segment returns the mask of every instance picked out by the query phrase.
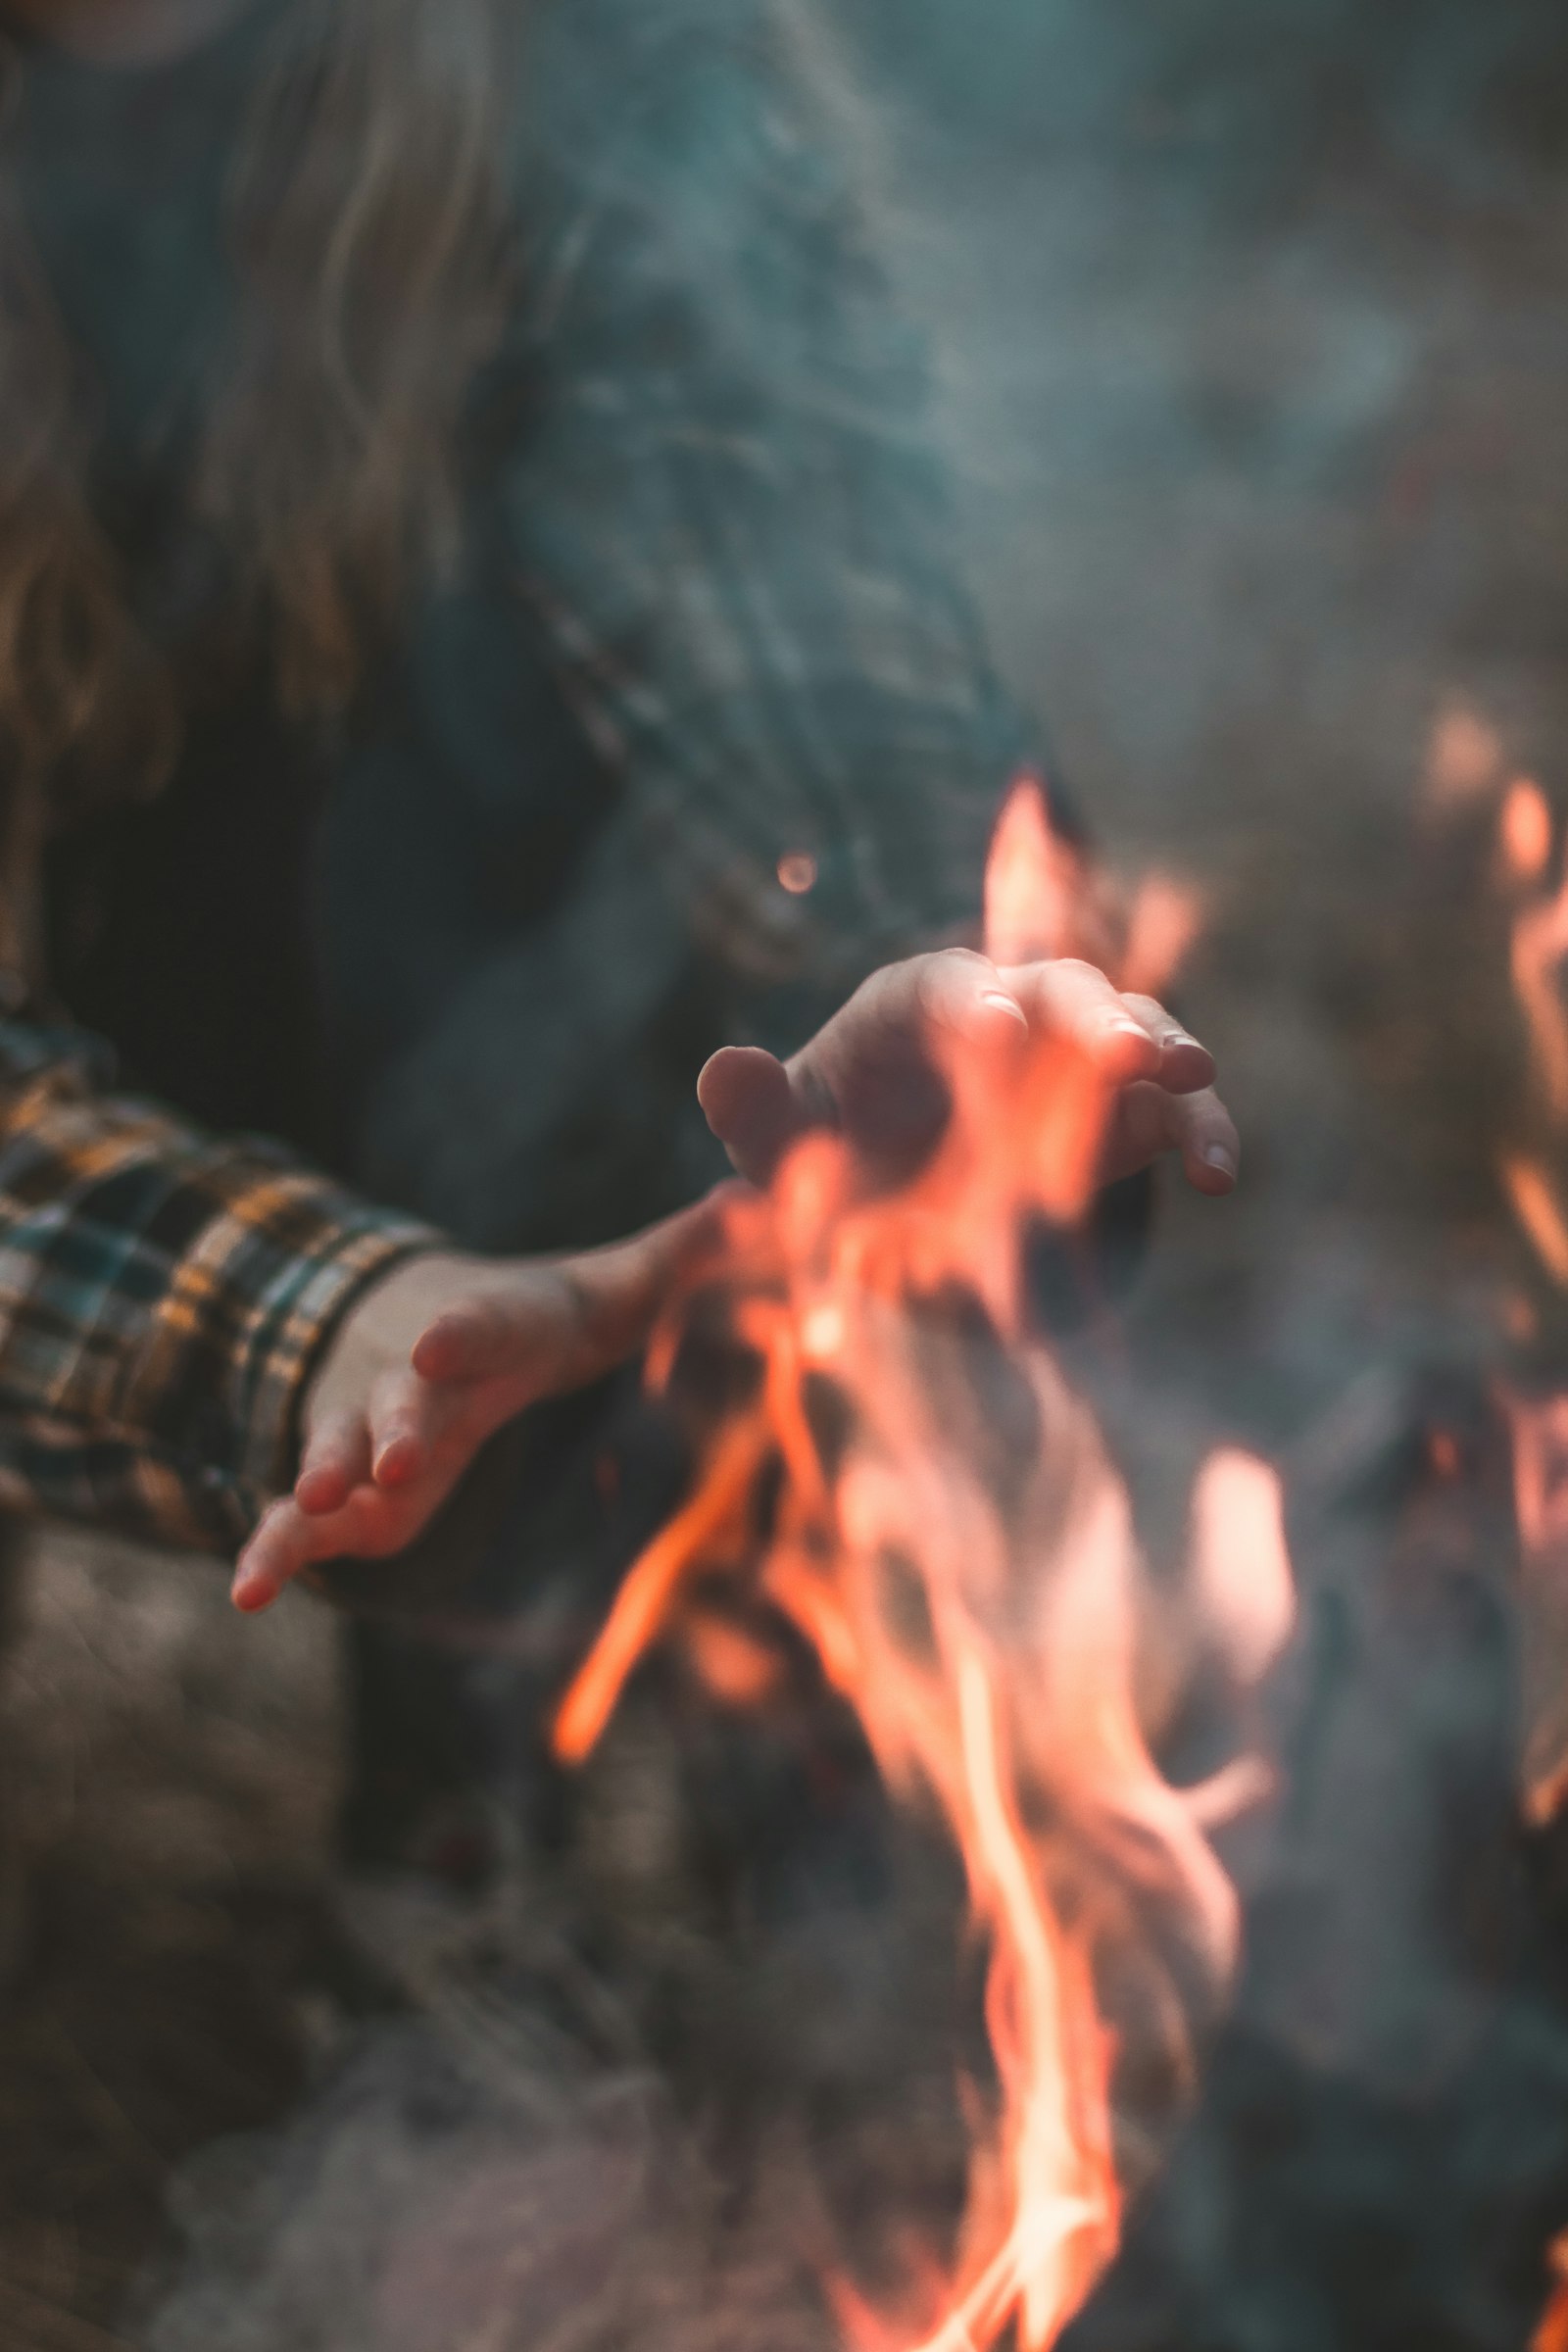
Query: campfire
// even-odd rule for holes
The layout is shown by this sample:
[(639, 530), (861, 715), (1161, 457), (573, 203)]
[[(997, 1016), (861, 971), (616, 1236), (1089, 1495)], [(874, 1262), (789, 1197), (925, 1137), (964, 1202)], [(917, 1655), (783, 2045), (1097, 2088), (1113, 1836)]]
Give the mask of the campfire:
[[(679, 1398), (684, 1365), (722, 1341), (731, 1365), (719, 1401), (702, 1414), (691, 1496), (639, 1558), (555, 1719), (556, 1750), (572, 1764), (588, 1755), (651, 1643), (681, 1643), (719, 1706), (760, 1704), (785, 1666), (791, 1633), (858, 1719), (887, 1786), (909, 1807), (934, 1809), (962, 1858), (971, 1931), (985, 1951), (984, 2010), (994, 2079), (962, 2086), (973, 2137), (965, 2204), (951, 2244), (911, 2248), (893, 2292), (874, 2298), (845, 2266), (825, 2280), (846, 2340), (865, 2351), (978, 2352), (1003, 2339), (1047, 2352), (1116, 2250), (1129, 2161), (1117, 2088), (1139, 2077), (1191, 2087), (1195, 2017), (1221, 1995), (1238, 1957), (1238, 1901), (1208, 1833), (1268, 1791), (1267, 1760), (1243, 1750), (1199, 1786), (1173, 1787), (1152, 1754), (1148, 1719), (1155, 1608), (1126, 1489), (1086, 1396), (1076, 1391), (1030, 1297), (1030, 1248), (1044, 1234), (1074, 1252), (1090, 1312), (1100, 1305), (1087, 1229), (1110, 1101), (1104, 1077), (1070, 1041), (1020, 1035), (985, 1054), (950, 1056), (951, 1120), (930, 1163), (897, 1191), (876, 1190), (840, 1138), (816, 1134), (796, 1146), (767, 1194), (732, 1205), (717, 1253), (671, 1308), (651, 1353), (652, 1384)], [(1236, 1662), (1238, 1688), (1257, 1682), (1289, 1632), (1293, 1604), (1277, 1479), (1262, 1462), (1230, 1448), (1208, 1458), (1194, 1485), (1184, 1608)], [(1039, 786), (1022, 781), (1001, 816), (986, 884), (986, 948), (1000, 967), (1059, 951), (1094, 914), (1079, 859), (1053, 832)], [(1183, 895), (1157, 884), (1133, 901), (1115, 976), (1132, 990), (1163, 987), (1192, 924)]]
[[(1095, 1211), (1111, 1096), (1100, 1070), (1062, 1037), (1003, 1037), (944, 1062), (951, 1117), (928, 1161), (895, 1183), (829, 1132), (799, 1141), (766, 1190), (731, 1197), (711, 1252), (667, 1306), (603, 1491), (614, 1596), (546, 1629), (487, 1621), (482, 1638), (550, 1687), (564, 1875), (479, 1923), (506, 1960), (433, 1967), (404, 2035), (376, 2038), (264, 2162), (259, 2188), (215, 2199), (155, 2352), (209, 2352), (254, 2294), (258, 2345), (460, 2347), (814, 2352), (1323, 2352), (1568, 2345), (1568, 2104), (1560, 1827), (1568, 1766), (1568, 1397), (1558, 1383), (1568, 1209), (1557, 1171), (1568, 1115), (1568, 1033), (1555, 977), (1568, 943), (1568, 873), (1540, 789), (1499, 775), (1468, 808), (1504, 931), (1529, 1082), (1496, 1150), (1521, 1237), (1515, 1275), (1449, 1356), (1370, 1358), (1272, 1463), (1217, 1429), (1206, 1394), (1178, 1436), (1166, 1373), (1140, 1366), (1138, 1308), (1108, 1282)], [(985, 944), (999, 965), (1079, 951), (1131, 990), (1167, 991), (1199, 923), (1191, 894), (1159, 881), (1113, 905), (1025, 778), (1002, 811), (986, 880)], [(836, 1881), (844, 1823), (894, 1857), (870, 1897)]]

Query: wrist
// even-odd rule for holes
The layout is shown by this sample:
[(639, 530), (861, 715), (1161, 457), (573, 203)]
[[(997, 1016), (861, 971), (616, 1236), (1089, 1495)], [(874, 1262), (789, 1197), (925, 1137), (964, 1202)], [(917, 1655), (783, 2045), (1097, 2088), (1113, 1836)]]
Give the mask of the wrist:
[(461, 1286), (470, 1281), (484, 1261), (462, 1252), (435, 1246), (403, 1253), (354, 1294), (326, 1335), (302, 1396), (301, 1422), (307, 1432), (324, 1408), (352, 1389), (363, 1396), (379, 1372), (404, 1365), (421, 1331)]

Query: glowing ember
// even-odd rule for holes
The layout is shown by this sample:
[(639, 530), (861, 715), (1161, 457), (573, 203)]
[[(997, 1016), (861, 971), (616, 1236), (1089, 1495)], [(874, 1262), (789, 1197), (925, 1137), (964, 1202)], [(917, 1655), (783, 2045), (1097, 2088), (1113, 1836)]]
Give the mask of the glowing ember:
[[(868, 2351), (913, 2340), (936, 2352), (971, 2352), (1011, 2331), (1023, 2352), (1046, 2352), (1116, 2248), (1120, 2211), (1111, 2088), (1116, 2042), (1097, 1993), (1110, 1962), (1171, 2004), (1153, 1945), (1173, 1930), (1210, 1985), (1229, 1974), (1238, 1936), (1235, 1895), (1199, 1824), (1257, 1790), (1252, 1781), (1183, 1793), (1164, 1781), (1149, 1750), (1136, 1700), (1146, 1577), (1126, 1493), (1090, 1411), (1031, 1325), (1022, 1246), (1032, 1225), (1074, 1226), (1089, 1205), (1109, 1102), (1102, 1076), (1073, 1046), (1019, 1031), (947, 1062), (954, 1114), (929, 1164), (899, 1193), (869, 1196), (842, 1139), (813, 1134), (793, 1149), (768, 1194), (738, 1199), (699, 1292), (756, 1359), (759, 1377), (709, 1436), (693, 1496), (637, 1562), (556, 1720), (557, 1749), (573, 1761), (589, 1752), (649, 1643), (678, 1635), (715, 1694), (737, 1704), (765, 1686), (756, 1654), (710, 1615), (721, 1578), (792, 1621), (859, 1719), (888, 1786), (906, 1801), (936, 1804), (957, 1844), (987, 1956), (986, 2012), (997, 2088), (965, 2101), (976, 2122), (965, 2214), (950, 2256), (914, 2261), (897, 2310), (876, 2311), (845, 2277), (827, 2282), (846, 2333)], [(1210, 1462), (1194, 1496), (1194, 1577), (1244, 1680), (1273, 1656), (1292, 1614), (1276, 1486), (1261, 1466), (1232, 1452)], [(1058, 951), (1081, 936), (1085, 885), (1078, 855), (1054, 834), (1038, 788), (1021, 785), (1003, 813), (986, 885), (987, 946), (1000, 963)], [(1155, 985), (1193, 921), (1190, 904), (1169, 890), (1133, 907), (1127, 930), (1144, 986)], [(650, 1355), (656, 1378), (666, 1381), (694, 1310), (676, 1306)]]

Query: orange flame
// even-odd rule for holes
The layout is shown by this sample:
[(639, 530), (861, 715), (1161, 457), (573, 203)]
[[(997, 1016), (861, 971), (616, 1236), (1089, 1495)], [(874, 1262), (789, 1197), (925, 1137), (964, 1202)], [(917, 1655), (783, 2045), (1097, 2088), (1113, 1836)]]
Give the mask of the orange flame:
[(1526, 1733), (1522, 1772), (1526, 1818), (1541, 1827), (1555, 1818), (1568, 1791), (1568, 1395), (1529, 1397), (1503, 1392), (1512, 1432), (1515, 1493), (1521, 1549), (1521, 1572), (1529, 1634), (1522, 1646)]
[(1211, 1454), (1195, 1483), (1192, 1505), (1192, 1562), (1200, 1621), (1218, 1632), (1236, 1686), (1244, 1690), (1259, 1684), (1290, 1637), (1296, 1618), (1296, 1595), (1283, 1520), (1282, 1496), (1277, 1473), (1238, 1448), (1224, 1447)]
[(1082, 857), (1051, 825), (1044, 787), (1034, 778), (1024, 778), (1012, 789), (1000, 817), (985, 879), (984, 921), (987, 952), (1000, 966), (1072, 954), (1077, 911), (1086, 898), (1087, 884)]
[(1547, 2259), (1554, 2280), (1547, 2307), (1531, 2341), (1530, 2352), (1568, 2352), (1568, 2231), (1555, 2239)]
[(690, 1663), (711, 1695), (722, 1704), (736, 1709), (760, 1706), (779, 1689), (784, 1672), (776, 1650), (756, 1635), (712, 1612), (692, 1612), (682, 1628)]
[(1558, 971), (1568, 953), (1568, 883), (1566, 879), (1562, 889), (1552, 898), (1531, 908), (1519, 921), (1514, 935), (1513, 965), (1516, 991), (1529, 1022), (1540, 1080), (1546, 1100), (1556, 1120), (1568, 1119), (1568, 1018), (1558, 987)]
[(1516, 1218), (1547, 1274), (1558, 1284), (1568, 1288), (1568, 1223), (1556, 1189), (1544, 1168), (1537, 1160), (1506, 1154), (1499, 1163), (1503, 1183)]
[[(705, 1285), (718, 1285), (761, 1377), (710, 1437), (692, 1498), (639, 1558), (556, 1718), (556, 1748), (574, 1762), (590, 1751), (648, 1644), (689, 1619), (699, 1586), (727, 1571), (795, 1624), (860, 1721), (888, 1787), (908, 1801), (936, 1802), (962, 1854), (972, 1915), (987, 1938), (986, 2018), (998, 2080), (991, 2121), (978, 2094), (966, 2211), (950, 2260), (910, 2264), (922, 2316), (877, 2314), (846, 2278), (828, 2281), (843, 2328), (865, 2352), (915, 2339), (923, 2352), (980, 2352), (1010, 2329), (1022, 2352), (1047, 2352), (1116, 2247), (1121, 2207), (1110, 2090), (1116, 2040), (1098, 2001), (1100, 1971), (1142, 1901), (1175, 1920), (1211, 1983), (1229, 1975), (1238, 1939), (1235, 1895), (1200, 1826), (1216, 1797), (1167, 1785), (1150, 1753), (1135, 1701), (1144, 1570), (1127, 1494), (1091, 1413), (1030, 1324), (1021, 1245), (1032, 1222), (1070, 1227), (1088, 1207), (1109, 1099), (1097, 1069), (1066, 1041), (1019, 1036), (946, 1060), (954, 1115), (929, 1164), (898, 1194), (868, 1197), (843, 1140), (817, 1133), (796, 1145), (766, 1196), (736, 1200)], [(1249, 1674), (1278, 1645), (1291, 1606), (1276, 1501), (1262, 1467), (1229, 1455), (1200, 1481), (1194, 1527), (1200, 1567)], [(1085, 883), (1077, 855), (1054, 835), (1040, 789), (1026, 780), (1002, 814), (986, 883), (987, 949), (1012, 963), (1071, 941)], [(1178, 953), (1192, 910), (1170, 892), (1144, 915), (1144, 964), (1151, 973)], [(688, 1308), (674, 1305), (650, 1357), (666, 1378)], [(1261, 1583), (1248, 1585), (1248, 1552), (1260, 1555)], [(836, 1437), (821, 1435), (827, 1396)]]
[(1504, 867), (1520, 882), (1534, 881), (1543, 873), (1550, 858), (1552, 827), (1549, 808), (1539, 785), (1530, 778), (1519, 777), (1508, 787), (1499, 813), (1498, 842)]
[[(1529, 1047), (1536, 1147), (1499, 1153), (1498, 1176), (1517, 1225), (1551, 1283), (1568, 1289), (1568, 1218), (1559, 1182), (1539, 1140), (1543, 1131), (1557, 1145), (1568, 1122), (1568, 1017), (1560, 983), (1560, 967), (1568, 952), (1568, 864), (1557, 888), (1544, 882), (1554, 827), (1544, 794), (1530, 778), (1516, 778), (1503, 795), (1497, 815), (1497, 869), (1514, 900), (1509, 969)], [(1561, 1642), (1552, 1640), (1549, 1667), (1544, 1672), (1536, 1656), (1568, 1604), (1568, 1516), (1561, 1508), (1563, 1442), (1568, 1429), (1568, 1397), (1508, 1396), (1524, 1603), (1533, 1623), (1527, 1647), (1526, 1744), (1523, 1772), (1526, 1813), (1544, 1823), (1557, 1810), (1568, 1783), (1568, 1727), (1554, 1688), (1560, 1679)], [(1535, 1322), (1527, 1299), (1514, 1302), (1510, 1321), (1528, 1339)]]
[[(1498, 1175), (1517, 1223), (1548, 1280), (1568, 1290), (1568, 1208), (1557, 1169), (1568, 1133), (1568, 1006), (1563, 996), (1562, 967), (1568, 953), (1568, 854), (1556, 887), (1545, 880), (1554, 829), (1549, 807), (1536, 782), (1518, 777), (1504, 794), (1498, 815), (1498, 867), (1515, 900), (1510, 954), (1511, 976), (1530, 1051), (1535, 1145), (1501, 1154)], [(1522, 1772), (1525, 1813), (1539, 1827), (1553, 1819), (1568, 1793), (1568, 1395), (1503, 1395), (1510, 1425), (1526, 1635), (1523, 1644), (1525, 1740)], [(1516, 1299), (1506, 1311), (1508, 1326), (1527, 1341), (1538, 1323), (1529, 1301)], [(1548, 2329), (1541, 2341), (1568, 2345), (1567, 2288), (1558, 2298), (1555, 2335)]]

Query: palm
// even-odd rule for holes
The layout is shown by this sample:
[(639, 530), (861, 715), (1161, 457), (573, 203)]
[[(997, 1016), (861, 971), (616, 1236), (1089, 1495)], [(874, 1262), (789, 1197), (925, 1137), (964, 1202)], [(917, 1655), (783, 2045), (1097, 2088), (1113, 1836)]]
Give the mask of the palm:
[(532, 1402), (588, 1383), (638, 1347), (680, 1266), (708, 1241), (714, 1205), (703, 1203), (630, 1241), (570, 1258), (488, 1264), (431, 1253), (387, 1277), (343, 1328), (307, 1399), (305, 1441), (296, 1486), (267, 1511), (237, 1564), (232, 1597), (246, 1611), (269, 1607), (289, 1582), (317, 1563), (339, 1558), (386, 1559), (412, 1544), (452, 1494), (489, 1437)]

